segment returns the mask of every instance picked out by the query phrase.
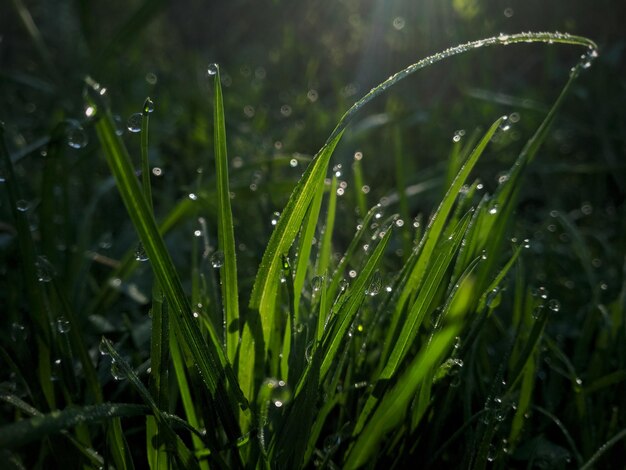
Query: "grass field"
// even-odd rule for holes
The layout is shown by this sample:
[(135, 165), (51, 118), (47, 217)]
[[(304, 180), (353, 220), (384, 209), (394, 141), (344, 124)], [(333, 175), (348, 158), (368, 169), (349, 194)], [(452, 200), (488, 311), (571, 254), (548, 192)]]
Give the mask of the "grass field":
[[(117, 3), (107, 15), (83, 2), (62, 2), (58, 21), (46, 18), (46, 6), (11, 0), (9, 38), (0, 79), (0, 412), (0, 460), (5, 468), (509, 468), (622, 468), (625, 447), (626, 293), (623, 84), (617, 74), (624, 40), (609, 38), (598, 47), (593, 37), (556, 32), (490, 33), (490, 17), (479, 2), (456, 1), (436, 18), (457, 23), (456, 32), (436, 35), (419, 20), (433, 5), (399, 14), (401, 2), (369, 2), (374, 18), (388, 18), (384, 31), (351, 0), (319, 8), (303, 5), (301, 29), (288, 22), (277, 32), (266, 25), (273, 13), (288, 14), (295, 7), (277, 0), (258, 8), (259, 44), (249, 29), (254, 20), (243, 1), (209, 9), (214, 30), (218, 13), (240, 15), (208, 60), (199, 44), (210, 44), (217, 32), (184, 27), (201, 6), (189, 3), (186, 19), (157, 0), (139, 2), (123, 22), (112, 21)], [(417, 37), (434, 48), (426, 52), (413, 44)], [(242, 49), (228, 57), (226, 48), (240, 44)], [(498, 21), (515, 16), (510, 6)], [(168, 37), (168, 23), (181, 27)]]

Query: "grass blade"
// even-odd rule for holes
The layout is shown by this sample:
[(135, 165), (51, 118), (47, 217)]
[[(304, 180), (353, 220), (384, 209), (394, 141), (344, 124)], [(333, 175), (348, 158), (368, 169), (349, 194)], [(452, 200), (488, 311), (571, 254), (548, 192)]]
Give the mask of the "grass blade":
[(225, 123), (222, 92), (219, 69), (215, 64), (209, 67), (217, 67), (214, 77), (214, 139), (217, 188), (218, 222), (218, 241), (219, 249), (224, 253), (224, 263), (220, 270), (222, 277), (221, 288), (223, 301), (226, 330), (226, 350), (229, 361), (233, 363), (239, 342), (239, 309), (236, 256), (234, 228), (230, 197), (230, 192), (228, 174), (228, 160), (227, 156)]
[(127, 417), (147, 415), (149, 408), (143, 405), (125, 404), (104, 403), (95, 405), (79, 407), (71, 407), (58, 411), (9, 424), (0, 428), (0, 448), (15, 447), (39, 440), (45, 437), (76, 426), (83, 423), (94, 423), (116, 417)]
[[(239, 437), (238, 425), (234, 415), (237, 401), (243, 405), (247, 406), (231, 367), (221, 356), (221, 345), (205, 341), (193, 316), (190, 304), (150, 209), (137, 181), (126, 148), (115, 132), (115, 125), (111, 115), (99, 93), (100, 86), (92, 81), (87, 82), (87, 98), (90, 106), (95, 108), (99, 114), (95, 127), (110, 168), (116, 180), (120, 194), (147, 254), (156, 277), (170, 305), (180, 342), (189, 348), (207, 389), (217, 402), (217, 411), (224, 426), (228, 437), (233, 440)], [(224, 380), (229, 381), (233, 395), (227, 395)]]

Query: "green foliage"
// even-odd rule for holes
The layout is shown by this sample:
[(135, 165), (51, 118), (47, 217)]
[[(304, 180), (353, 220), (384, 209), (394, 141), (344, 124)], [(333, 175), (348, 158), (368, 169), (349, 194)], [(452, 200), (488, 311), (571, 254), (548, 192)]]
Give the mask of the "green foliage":
[[(159, 135), (159, 116), (149, 117), (160, 101), (145, 100), (140, 125), (139, 164), (134, 162), (112, 111), (111, 92), (89, 77), (84, 80), (84, 116), (80, 123), (55, 116), (55, 127), (47, 138), (46, 170), (24, 188), (21, 155), (7, 147), (4, 126), (1, 135), (3, 217), (8, 239), (2, 243), (3, 263), (19, 262), (2, 283), (6, 330), (0, 339), (2, 419), (0, 426), (0, 457), (18, 467), (62, 465), (126, 468), (202, 468), (405, 467), (420, 455), (424, 467), (565, 467), (572, 460), (586, 469), (619, 450), (624, 437), (623, 399), (614, 394), (626, 375), (603, 362), (613, 351), (623, 367), (625, 281), (612, 301), (601, 304), (597, 278), (589, 267), (594, 251), (584, 230), (568, 214), (552, 214), (573, 242), (570, 258), (584, 266), (578, 279), (590, 290), (604, 323), (589, 315), (579, 338), (558, 339), (575, 326), (558, 318), (561, 302), (535, 283), (531, 242), (514, 239), (531, 220), (520, 208), (530, 172), (579, 76), (597, 55), (595, 42), (559, 32), (498, 35), (453, 47), (402, 69), (364, 95), (344, 113), (314, 158), (298, 155), (243, 161), (229, 149), (246, 147), (245, 126), (229, 128), (229, 99), (236, 99), (236, 88), (223, 92), (228, 77), (213, 63), (203, 81), (214, 113), (199, 113), (191, 131), (197, 138), (185, 151), (208, 154), (212, 177), (197, 171), (197, 182), (172, 178), (163, 186), (153, 163), (151, 139)], [(443, 60), (489, 46), (504, 46), (524, 42), (569, 44), (586, 51), (514, 160), (497, 157), (506, 152), (512, 118), (491, 113), (488, 129), (454, 141), (450, 158), (424, 186), (441, 190), (434, 206), (414, 203), (410, 196), (424, 190), (405, 170), (410, 147), (399, 119), (379, 125), (389, 128), (393, 183), (380, 191), (396, 191), (369, 209), (364, 182), (378, 183), (360, 151), (351, 169), (355, 188), (346, 183), (344, 147), (380, 130), (366, 118), (351, 126), (376, 97), (387, 97), (408, 76)], [(161, 8), (162, 1), (145, 0), (99, 53), (105, 63)], [(73, 151), (89, 153), (91, 168), (106, 160), (107, 175), (89, 172), (88, 206), (79, 221), (72, 216), (71, 202), (81, 200), (69, 178), (74, 173), (83, 178), (82, 163), (69, 164)], [(47, 69), (56, 67), (23, 2), (13, 1)], [(503, 162), (507, 165), (491, 195), (474, 176)], [(468, 21), (480, 13), (472, 3), (454, 5)], [(257, 193), (258, 172), (268, 169), (267, 194)], [(596, 418), (592, 401), (598, 398), (613, 414)], [(111, 240), (99, 240), (95, 228), (112, 224)], [(395, 95), (386, 102), (389, 116), (403, 107)], [(86, 149), (79, 137), (87, 129), (98, 136)], [(542, 362), (549, 358), (556, 379), (546, 380)], [(267, 234), (267, 214), (282, 207), (272, 218), (272, 234)], [(289, 169), (307, 165), (297, 181)], [(116, 254), (98, 253), (114, 241)], [(582, 369), (592, 380), (581, 380)]]

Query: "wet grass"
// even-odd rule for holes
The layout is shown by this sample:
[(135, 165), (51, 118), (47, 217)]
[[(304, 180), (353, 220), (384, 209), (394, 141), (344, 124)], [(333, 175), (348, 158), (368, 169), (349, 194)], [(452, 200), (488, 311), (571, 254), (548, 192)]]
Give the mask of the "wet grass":
[[(520, 193), (577, 78), (598, 54), (593, 41), (565, 34), (529, 33), (489, 38), (455, 47), (411, 65), (377, 86), (347, 110), (315, 157), (278, 158), (270, 163), (277, 179), (266, 182), (269, 192), (283, 207), (267, 221), (267, 205), (251, 185), (239, 185), (239, 173), (254, 173), (257, 162), (237, 162), (227, 154), (231, 139), (219, 66), (208, 66), (209, 100), (212, 104), (212, 157), (195, 182), (182, 182), (184, 197), (159, 197), (172, 189), (158, 185), (162, 169), (150, 163), (154, 103), (148, 99), (130, 127), (141, 134), (136, 160), (132, 158), (110, 107), (109, 91), (92, 79), (86, 79), (82, 122), (61, 120), (46, 139), (46, 159), (35, 184), (22, 184), (30, 162), (8, 149), (1, 134), (5, 277), (3, 281), (2, 388), (1, 458), (17, 468), (34, 466), (192, 468), (408, 467), (418, 456), (423, 467), (588, 468), (619, 456), (624, 436), (623, 401), (617, 389), (624, 379), (624, 285), (610, 302), (590, 302), (603, 316), (586, 315), (582, 329), (563, 314), (562, 288), (535, 284), (533, 253), (544, 256), (544, 270), (550, 270), (553, 254), (518, 236)], [(489, 193), (479, 179), (479, 162), (495, 154), (517, 118), (493, 115), (487, 129), (453, 141), (440, 198), (425, 212), (413, 214), (402, 169), (406, 147), (397, 128), (393, 132), (396, 200), (373, 203), (363, 184), (368, 161), (358, 151), (352, 167), (337, 164), (337, 151), (352, 120), (369, 102), (415, 72), (449, 57), (489, 46), (504, 46), (520, 42), (559, 43), (585, 48), (561, 90), (510, 166), (501, 168), (498, 185)], [(579, 260), (578, 268), (593, 264), (593, 247), (571, 214), (553, 213), (552, 217), (572, 242), (568, 260)], [(84, 172), (84, 162), (72, 163), (69, 152), (89, 152), (89, 159), (106, 160), (107, 173)], [(574, 279), (597, 300), (603, 287), (592, 269)], [(71, 177), (85, 178), (87, 205), (75, 207), (84, 195)], [(346, 199), (357, 212), (352, 230), (342, 204)], [(282, 169), (304, 167), (297, 181), (283, 177)], [(85, 129), (95, 133), (98, 141), (86, 147)], [(113, 226), (105, 237), (95, 227)]]

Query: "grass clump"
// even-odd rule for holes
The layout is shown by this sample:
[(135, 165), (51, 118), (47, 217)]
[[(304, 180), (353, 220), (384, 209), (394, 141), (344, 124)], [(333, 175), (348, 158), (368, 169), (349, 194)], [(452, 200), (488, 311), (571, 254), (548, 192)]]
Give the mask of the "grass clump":
[[(20, 297), (5, 296), (11, 332), (3, 336), (1, 354), (7, 366), (1, 396), (4, 402), (0, 441), (3, 457), (17, 467), (68, 463), (88, 467), (203, 468), (402, 467), (422, 455), (424, 468), (445, 465), (485, 468), (491, 461), (503, 468), (542, 460), (550, 466), (592, 465), (624, 437), (617, 428), (604, 448), (595, 436), (583, 436), (581, 446), (568, 426), (536, 400), (538, 371), (544, 348), (560, 360), (578, 395), (572, 402), (574, 416), (590, 420), (580, 378), (563, 350), (545, 332), (560, 303), (544, 289), (531, 286), (524, 256), (529, 241), (509, 241), (526, 169), (532, 164), (576, 78), (597, 54), (593, 41), (564, 34), (526, 33), (498, 36), (454, 47), (407, 67), (367, 93), (345, 113), (319, 152), (310, 161), (273, 223), (272, 235), (264, 246), (256, 276), (247, 276), (237, 239), (227, 132), (220, 67), (211, 64), (207, 75), (212, 87), (214, 177), (157, 218), (149, 159), (149, 117), (156, 104), (147, 99), (134, 127), (141, 131), (140, 155), (141, 181), (112, 114), (106, 89), (91, 78), (86, 80), (84, 123), (98, 135), (93, 156), (104, 156), (112, 178), (99, 184), (82, 226), (49, 201), (70, 197), (60, 136), (81, 132), (76, 123), (64, 122), (50, 135), (46, 164), (36, 205), (24, 201), (13, 155), (2, 146), (2, 165), (12, 231), (5, 258), (18, 257), (20, 266), (6, 283)], [(483, 132), (457, 145), (446, 170), (448, 184), (434, 211), (411, 220), (403, 181), (398, 177), (399, 215), (381, 203), (369, 209), (360, 184), (354, 197), (360, 213), (359, 224), (339, 257), (335, 229), (340, 220), (338, 196), (349, 190), (340, 184), (342, 168), (330, 166), (351, 119), (370, 101), (412, 73), (451, 56), (487, 46), (522, 42), (561, 43), (584, 47), (586, 51), (547, 114), (491, 195), (471, 175), (491, 144), (510, 130), (510, 118), (500, 116)], [(93, 240), (79, 233), (97, 222), (100, 199), (115, 188), (138, 237), (123, 240), (127, 251), (116, 260), (92, 250)], [(529, 423), (530, 414), (540, 414), (560, 432), (548, 438)], [(625, 377), (614, 372), (589, 387), (599, 389)], [(76, 249), (62, 253), (54, 243), (66, 236)], [(606, 310), (617, 323), (623, 307), (617, 303)], [(354, 180), (363, 181), (360, 158), (354, 166)], [(194, 225), (193, 236), (177, 234), (177, 228)], [(618, 338), (602, 336), (605, 346)], [(103, 274), (95, 263), (111, 268)], [(561, 222), (575, 234), (566, 217)]]

